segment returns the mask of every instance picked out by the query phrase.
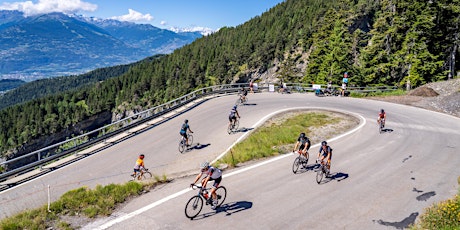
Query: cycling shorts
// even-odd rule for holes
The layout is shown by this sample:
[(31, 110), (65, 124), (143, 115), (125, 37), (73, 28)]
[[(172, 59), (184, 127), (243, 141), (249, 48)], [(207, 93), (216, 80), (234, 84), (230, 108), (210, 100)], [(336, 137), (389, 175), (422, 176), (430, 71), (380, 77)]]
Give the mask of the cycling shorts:
[(229, 118), (230, 123), (232, 120), (236, 120), (236, 115), (232, 115), (234, 116), (230, 115)]
[(210, 178), (208, 181), (214, 181), (213, 186), (213, 187), (217, 188), (220, 183), (222, 179), (222, 175), (221, 177), (214, 179), (211, 177)]

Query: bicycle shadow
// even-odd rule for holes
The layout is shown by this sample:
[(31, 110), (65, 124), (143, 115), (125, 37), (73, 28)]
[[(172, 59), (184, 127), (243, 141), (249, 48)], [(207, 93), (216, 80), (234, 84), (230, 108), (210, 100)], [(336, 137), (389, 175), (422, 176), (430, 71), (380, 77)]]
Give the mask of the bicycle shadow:
[(386, 132), (390, 133), (394, 131), (393, 129), (383, 128), (382, 131), (382, 133), (388, 133)]
[(348, 178), (349, 176), (349, 174), (340, 172), (334, 172), (336, 173), (332, 173), (327, 177), (326, 177), (322, 180), (320, 184), (330, 183), (328, 182), (335, 180), (338, 182), (339, 182)]
[(254, 103), (243, 103), (242, 106), (255, 106), (258, 104)]
[(235, 202), (224, 204), (214, 210), (210, 210), (209, 212), (199, 215), (192, 220), (198, 220), (207, 218), (215, 215), (221, 213), (225, 212), (227, 216), (252, 208), (252, 202), (246, 201), (239, 201)]
[(314, 164), (307, 165), (306, 167), (301, 166), (297, 172), (295, 174), (305, 173), (309, 171), (315, 171), (315, 173), (318, 168), (319, 168), (319, 164), (314, 163)]
[(254, 129), (255, 128), (247, 128), (244, 127), (237, 129), (231, 132), (231, 134), (233, 134), (241, 132), (247, 132)]
[(202, 149), (207, 147), (211, 145), (210, 143), (206, 144), (202, 144), (198, 143), (188, 148), (187, 151), (190, 151), (195, 149), (196, 150)]

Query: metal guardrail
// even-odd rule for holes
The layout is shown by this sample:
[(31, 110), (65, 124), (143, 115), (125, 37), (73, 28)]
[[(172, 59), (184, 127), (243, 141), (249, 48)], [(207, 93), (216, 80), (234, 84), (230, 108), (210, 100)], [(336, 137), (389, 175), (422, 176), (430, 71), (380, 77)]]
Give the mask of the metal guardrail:
[[(135, 114), (89, 132), (55, 144), (46, 147), (4, 162), (0, 162), (0, 166), (5, 166), (14, 162), (27, 158), (31, 158), (35, 157), (35, 161), (17, 168), (4, 172), (0, 173), (0, 181), (3, 181), (14, 175), (20, 175), (32, 170), (37, 167), (51, 162), (55, 160), (95, 145), (114, 136), (124, 132), (136, 126), (163, 115), (176, 109), (186, 104), (203, 97), (211, 95), (235, 93), (242, 87), (248, 87), (248, 83), (236, 83), (234, 84), (229, 84), (212, 86), (199, 89), (183, 96), (165, 103)], [(291, 92), (301, 92), (316, 91), (312, 84), (292, 83), (285, 83), (286, 88)], [(258, 91), (277, 91), (281, 87), (272, 83), (258, 83), (257, 86)], [(349, 90), (359, 92), (367, 92), (387, 90), (395, 90), (393, 89), (377, 87), (375, 88), (364, 87), (348, 87)], [(64, 149), (60, 149), (64, 146), (68, 146)]]

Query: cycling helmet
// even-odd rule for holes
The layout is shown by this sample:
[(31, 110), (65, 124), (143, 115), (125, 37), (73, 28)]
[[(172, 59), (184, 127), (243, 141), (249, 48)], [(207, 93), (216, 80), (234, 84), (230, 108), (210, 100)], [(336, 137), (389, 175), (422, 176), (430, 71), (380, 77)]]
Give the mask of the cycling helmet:
[(302, 138), (306, 137), (305, 136), (305, 133), (301, 133), (300, 136)]
[(209, 167), (209, 162), (206, 161), (202, 163), (201, 162), (200, 169), (204, 169)]
[(321, 145), (324, 146), (328, 145), (327, 144), (327, 142), (326, 141), (322, 141)]
[(144, 157), (144, 154), (140, 154), (139, 157), (140, 159), (144, 159), (145, 155)]
[(188, 119), (184, 119), (186, 120), (183, 122), (188, 123)]
[(236, 110), (237, 109), (237, 105), (234, 105), (233, 108), (234, 109)]
[(384, 109), (381, 109), (381, 113), (384, 113)]

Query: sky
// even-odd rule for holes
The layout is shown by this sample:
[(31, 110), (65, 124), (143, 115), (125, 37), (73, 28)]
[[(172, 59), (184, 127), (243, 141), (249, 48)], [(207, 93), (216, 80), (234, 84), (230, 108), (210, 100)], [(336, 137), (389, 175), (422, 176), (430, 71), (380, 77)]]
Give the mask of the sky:
[(81, 15), (106, 19), (116, 19), (122, 21), (128, 21), (138, 23), (151, 24), (162, 29), (197, 30), (208, 29), (215, 31), (225, 26), (230, 27), (240, 25), (254, 17), (260, 15), (284, 0), (36, 0), (30, 1), (0, 1), (0, 10), (18, 10), (24, 12), (25, 16), (52, 12), (75, 13)]

